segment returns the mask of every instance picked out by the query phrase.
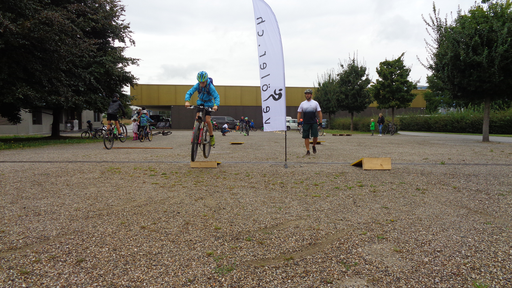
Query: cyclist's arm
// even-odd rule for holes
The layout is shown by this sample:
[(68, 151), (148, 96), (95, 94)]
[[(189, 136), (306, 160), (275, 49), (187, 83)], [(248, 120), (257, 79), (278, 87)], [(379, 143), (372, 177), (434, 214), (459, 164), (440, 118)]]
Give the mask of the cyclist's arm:
[[(198, 91), (199, 87), (199, 83), (195, 84), (186, 94), (185, 99), (185, 104), (186, 104), (190, 101), (193, 94), (197, 91)], [(189, 104), (190, 106), (190, 103)]]
[(214, 86), (210, 84), (210, 92), (212, 95), (214, 99), (214, 107), (213, 107), (216, 112), (217, 108), (216, 107), (220, 105), (220, 97)]

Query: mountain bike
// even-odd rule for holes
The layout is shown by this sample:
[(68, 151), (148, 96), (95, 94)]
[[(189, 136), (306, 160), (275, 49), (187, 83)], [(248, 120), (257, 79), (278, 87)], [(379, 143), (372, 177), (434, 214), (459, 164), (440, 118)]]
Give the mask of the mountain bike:
[(196, 120), (191, 140), (191, 161), (193, 162), (196, 160), (198, 149), (202, 149), (204, 158), (208, 158), (211, 150), (211, 146), (208, 127), (206, 122), (202, 120), (205, 111), (215, 111), (211, 108), (201, 105), (199, 106), (191, 106), (187, 108), (192, 109), (200, 108)]
[(250, 126), (246, 123), (242, 126), (244, 127), (243, 132), (244, 130), (244, 135), (249, 136), (250, 130)]
[(127, 129), (125, 125), (121, 123), (119, 123), (120, 128), (124, 136), (120, 137), (119, 137), (117, 133), (115, 133), (114, 129), (111, 128), (106, 131), (103, 135), (103, 140), (105, 148), (109, 150), (112, 149), (115, 140), (118, 140), (123, 143), (126, 141), (127, 137)]
[(387, 132), (388, 133), (392, 136), (396, 133), (398, 129), (396, 125), (390, 122), (388, 125), (387, 130), (383, 132), (384, 136)]

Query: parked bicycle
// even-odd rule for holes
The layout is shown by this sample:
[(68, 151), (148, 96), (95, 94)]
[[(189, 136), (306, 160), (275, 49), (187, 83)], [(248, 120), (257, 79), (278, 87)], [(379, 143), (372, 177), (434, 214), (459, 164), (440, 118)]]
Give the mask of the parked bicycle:
[(115, 140), (118, 140), (123, 143), (126, 141), (127, 137), (127, 129), (125, 125), (123, 123), (119, 123), (120, 128), (122, 132), (122, 137), (119, 137), (117, 132), (116, 134), (113, 128), (109, 129), (104, 133), (103, 140), (105, 148), (109, 150), (112, 149)]
[[(86, 139), (93, 137), (93, 138), (102, 139), (105, 131), (106, 131), (106, 126), (104, 125), (101, 126), (103, 127), (99, 128), (94, 128), (92, 132), (88, 130), (82, 132), (81, 134), (81, 138)], [(101, 123), (103, 124), (103, 122)]]
[(191, 106), (187, 109), (195, 109), (199, 108), (199, 110), (193, 132), (191, 140), (191, 160), (193, 163), (196, 159), (198, 150), (202, 148), (204, 158), (208, 158), (211, 150), (211, 146), (208, 127), (207, 123), (203, 119), (204, 112), (207, 110), (214, 113), (214, 109), (210, 108), (201, 105), (199, 106)]
[(390, 122), (388, 125), (387, 129), (384, 131), (383, 132), (384, 134), (389, 133), (392, 137), (396, 132), (397, 134), (398, 129), (396, 125)]

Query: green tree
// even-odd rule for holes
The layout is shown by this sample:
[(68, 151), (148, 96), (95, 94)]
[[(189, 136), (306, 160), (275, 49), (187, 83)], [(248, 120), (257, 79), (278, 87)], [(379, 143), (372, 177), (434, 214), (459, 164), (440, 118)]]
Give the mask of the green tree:
[(12, 123), (18, 123), (22, 120), (20, 115), (21, 109), (48, 109), (53, 111), (52, 137), (58, 136), (60, 119), (63, 110), (70, 109), (79, 111), (84, 109), (102, 112), (106, 110), (113, 93), (118, 93), (125, 102), (129, 97), (122, 94), (122, 90), (126, 85), (135, 85), (136, 77), (126, 70), (128, 66), (137, 64), (138, 60), (123, 55), (128, 45), (134, 45), (129, 26), (122, 20), (124, 9), (119, 0), (63, 0), (57, 1), (35, 0), (2, 0), (0, 6), (0, 115), (7, 118)]
[(507, 104), (511, 101), (509, 94), (512, 87), (512, 36), (512, 4), (510, 0), (502, 1), (491, 1), (485, 0), (480, 4), (475, 4), (465, 15), (459, 10), (455, 19), (450, 24), (447, 19), (441, 19), (434, 5), (433, 14), (425, 22), (430, 29), (432, 40), (427, 47), (430, 55), (425, 66), (432, 72), (433, 78), (440, 83), (435, 91), (448, 91), (453, 99), (471, 103), (475, 105), (484, 104), (484, 118), (482, 130), (483, 142), (489, 142), (489, 130), (491, 103), (499, 100)]
[(324, 73), (318, 80), (318, 86), (315, 90), (314, 95), (314, 100), (318, 102), (322, 110), (323, 115), (328, 114), (329, 121), (328, 122), (329, 128), (331, 121), (332, 116), (340, 110), (338, 106), (339, 100), (340, 95), (337, 90), (337, 77), (335, 71), (331, 71)]
[(392, 109), (392, 123), (394, 123), (394, 114), (396, 109), (409, 107), (416, 96), (412, 92), (412, 90), (417, 89), (417, 83), (408, 80), (411, 70), (405, 66), (403, 59), (404, 53), (402, 53), (399, 57), (393, 60), (386, 60), (380, 63), (376, 71), (380, 79), (377, 79), (375, 84), (371, 88), (371, 93), (378, 105), (377, 109)]
[(338, 104), (340, 111), (348, 111), (351, 116), (351, 131), (353, 131), (353, 125), (354, 113), (360, 113), (366, 109), (372, 102), (372, 97), (368, 90), (371, 81), (367, 72), (367, 68), (363, 65), (360, 65), (358, 60), (354, 57), (349, 59), (345, 66), (340, 63), (341, 71), (338, 75), (337, 87), (340, 95)]

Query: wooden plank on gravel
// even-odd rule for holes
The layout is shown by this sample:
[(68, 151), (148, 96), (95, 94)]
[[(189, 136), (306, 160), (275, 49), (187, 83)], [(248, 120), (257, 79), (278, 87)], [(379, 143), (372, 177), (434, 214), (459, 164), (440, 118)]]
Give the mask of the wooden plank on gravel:
[(197, 162), (191, 162), (191, 168), (217, 168), (217, 166), (221, 164), (221, 162), (213, 161), (201, 161)]
[(174, 149), (171, 147), (114, 147), (111, 149)]

